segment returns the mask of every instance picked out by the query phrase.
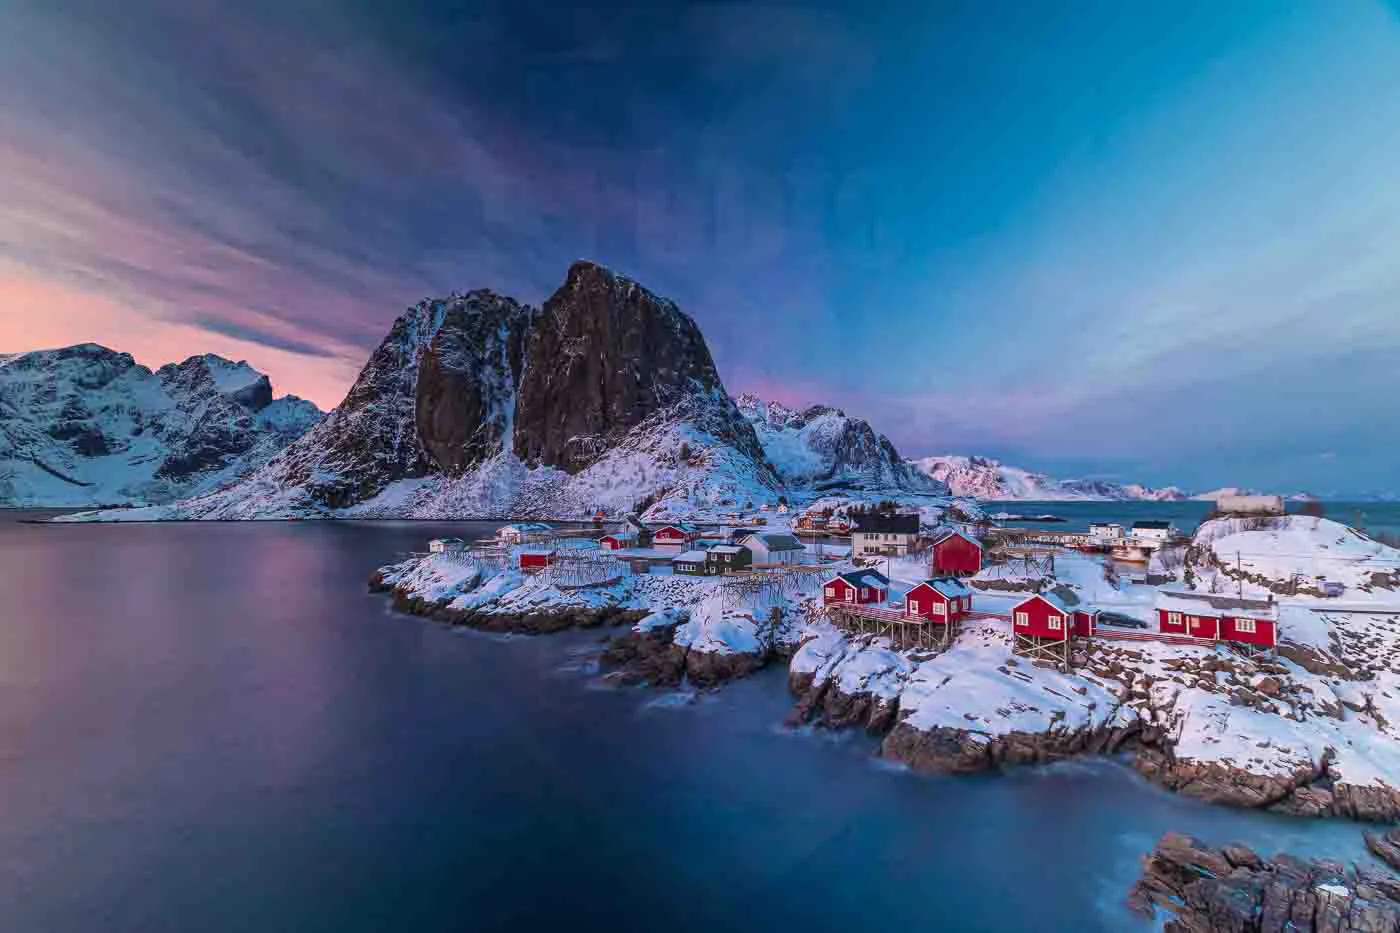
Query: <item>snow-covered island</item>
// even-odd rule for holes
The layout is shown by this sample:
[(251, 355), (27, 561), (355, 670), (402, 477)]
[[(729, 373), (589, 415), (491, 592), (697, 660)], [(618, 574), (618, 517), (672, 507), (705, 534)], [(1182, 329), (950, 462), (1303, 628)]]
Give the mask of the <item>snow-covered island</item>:
[[(627, 625), (605, 655), (624, 680), (709, 687), (776, 661), (787, 662), (797, 721), (866, 729), (881, 736), (881, 755), (925, 771), (968, 772), (1046, 761), (1069, 755), (1124, 753), (1140, 773), (1166, 787), (1217, 802), (1296, 814), (1382, 820), (1400, 819), (1400, 623), (1399, 552), (1326, 518), (1290, 517), (1208, 520), (1186, 549), (1174, 588), (1278, 600), (1278, 652), (1249, 654), (1226, 643), (1172, 643), (1154, 639), (1159, 588), (1123, 581), (1103, 557), (1066, 551), (1056, 556), (1053, 578), (1027, 579), (1024, 592), (978, 586), (1003, 579), (994, 563), (972, 578), (975, 610), (945, 651), (897, 650), (887, 638), (857, 635), (834, 624), (822, 598), (823, 585), (854, 562), (839, 556), (819, 564), (811, 553), (779, 583), (753, 586), (742, 577), (625, 572), (591, 582), (506, 567), (493, 572), (462, 556), (418, 555), (380, 569), (373, 580), (407, 610), (481, 628), (541, 632), (572, 625)], [(1035, 587), (1066, 603), (1141, 621), (1136, 638), (1096, 637), (1075, 645), (1074, 665), (1067, 671), (1014, 654), (1007, 615)], [(890, 577), (887, 605), (895, 607), (929, 572), (926, 556), (875, 561)], [(1342, 583), (1341, 597), (1322, 596), (1322, 582)]]

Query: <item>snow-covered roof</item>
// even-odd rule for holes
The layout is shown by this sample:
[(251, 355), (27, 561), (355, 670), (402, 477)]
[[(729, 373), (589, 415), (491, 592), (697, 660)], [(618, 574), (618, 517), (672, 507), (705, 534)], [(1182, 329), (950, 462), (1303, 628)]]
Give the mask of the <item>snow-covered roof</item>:
[(1058, 611), (1067, 615), (1073, 612), (1068, 606), (1059, 596), (1052, 592), (1041, 592), (1043, 593), (1034, 594), (1024, 599), (1016, 605), (1015, 610), (1028, 603), (1038, 599), (1044, 601)]
[(1267, 600), (1221, 594), (1213, 594), (1178, 590), (1163, 589), (1158, 591), (1155, 600), (1155, 609), (1214, 617), (1232, 616), (1240, 614), (1247, 618), (1272, 619), (1277, 618), (1277, 604)]
[(465, 544), (464, 543), (463, 539), (456, 537), (444, 537), (431, 539), (430, 543), (435, 543), (445, 545)]
[(705, 561), (707, 552), (703, 550), (688, 550), (672, 558), (672, 563), (702, 563)]
[(938, 545), (951, 538), (956, 537), (961, 538), (981, 550), (982, 550), (982, 545), (979, 541), (955, 528), (946, 528), (946, 527), (936, 532), (933, 541), (933, 545)]
[(799, 550), (804, 550), (805, 546), (793, 535), (782, 533), (755, 533), (746, 536), (741, 540), (748, 541), (756, 538), (762, 541), (769, 552)]
[(710, 548), (708, 553), (737, 555), (742, 553), (748, 549), (741, 546), (733, 545), (717, 545)]
[(667, 529), (672, 529), (689, 534), (699, 534), (698, 528), (689, 522), (679, 521), (681, 522), (669, 522), (656, 526), (654, 530), (659, 531)]
[(1171, 521), (1161, 520), (1141, 520), (1133, 523), (1133, 529), (1138, 530), (1169, 530), (1173, 527)]
[(889, 581), (885, 575), (872, 568), (866, 568), (842, 573), (836, 576), (855, 588), (868, 587), (879, 588), (883, 589), (888, 587)]
[(617, 540), (635, 540), (638, 536), (635, 530), (621, 530), (612, 532), (603, 536), (605, 538), (611, 538)]
[(972, 591), (955, 578), (935, 578), (923, 581), (919, 586), (925, 586), (950, 599), (968, 596), (972, 596)]

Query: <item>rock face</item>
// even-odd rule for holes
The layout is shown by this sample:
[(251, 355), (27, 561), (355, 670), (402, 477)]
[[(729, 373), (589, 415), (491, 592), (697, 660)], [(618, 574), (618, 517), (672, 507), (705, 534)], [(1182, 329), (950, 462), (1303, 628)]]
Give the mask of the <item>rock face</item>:
[(235, 363), (214, 355), (194, 356), (152, 372), (129, 356), (92, 343), (59, 349), (0, 356), (0, 504), (36, 506), (78, 506), (128, 501), (138, 503), (162, 502), (222, 485), (251, 472), (312, 426), (322, 414), (312, 404), (291, 396), (275, 399), (268, 378), (243, 362)]
[(1170, 933), (1361, 933), (1400, 930), (1400, 880), (1382, 872), (1323, 860), (1305, 861), (1283, 854), (1266, 860), (1243, 845), (1215, 848), (1183, 834), (1167, 833), (1144, 860), (1142, 876), (1130, 893), (1129, 903), (1145, 914), (1156, 908), (1172, 915), (1163, 928)]
[(629, 279), (593, 263), (577, 262), (569, 270), (565, 283), (546, 302), (538, 324), (531, 333), (518, 395), (519, 401), (513, 441), (514, 453), (528, 464), (546, 464), (574, 474), (590, 464), (655, 413), (694, 397), (709, 399), (720, 418), (730, 423), (721, 427), (723, 438), (742, 453), (761, 461), (764, 457), (753, 432), (730, 403), (700, 330), (672, 301), (656, 296)]
[(486, 290), (420, 303), (401, 316), (369, 359), (344, 401), (318, 425), (240, 487), (183, 503), (150, 518), (210, 518), (315, 517), (335, 513), (388, 517), (584, 517), (601, 508), (617, 514), (673, 502), (682, 512), (779, 496), (780, 484), (751, 427), (727, 394), (696, 324), (669, 301), (592, 262), (574, 263), (564, 283), (540, 311)]
[(798, 411), (747, 393), (735, 399), (740, 412), (752, 423), (767, 456), (785, 482), (793, 486), (810, 486), (818, 490), (865, 490), (888, 494), (911, 493), (946, 495), (949, 488), (902, 458), (888, 438), (874, 430), (869, 423), (830, 406), (817, 405)]

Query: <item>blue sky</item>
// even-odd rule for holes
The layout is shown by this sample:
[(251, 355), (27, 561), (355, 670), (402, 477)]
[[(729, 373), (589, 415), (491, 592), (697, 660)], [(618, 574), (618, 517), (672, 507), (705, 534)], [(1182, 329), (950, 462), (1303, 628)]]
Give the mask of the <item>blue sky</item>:
[(753, 390), (793, 403), (830, 402), (869, 419), (908, 455), (970, 451), (1053, 472), (1205, 487), (1226, 484), (1342, 492), (1396, 489), (1400, 294), (1400, 20), (1385, 3), (1092, 3), (849, 5), (432, 5), (162, 2), (124, 4), (0, 1), (0, 340), (6, 350), (95, 338), (151, 362), (208, 349), (247, 357), (283, 386), (333, 404), (399, 309), (423, 296), (485, 285), (539, 302), (575, 257), (595, 257), (675, 299), (700, 322), (732, 391)]

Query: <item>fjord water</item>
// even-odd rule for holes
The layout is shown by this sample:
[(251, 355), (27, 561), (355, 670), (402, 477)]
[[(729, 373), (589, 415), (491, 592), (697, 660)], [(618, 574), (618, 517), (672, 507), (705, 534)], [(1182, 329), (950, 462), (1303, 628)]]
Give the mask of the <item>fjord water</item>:
[(1302, 853), (1361, 858), (1359, 828), (1217, 809), (1161, 792), (1114, 763), (1088, 762), (974, 778), (926, 778), (881, 765), (864, 737), (783, 729), (788, 703), (783, 672), (776, 669), (686, 704), (683, 694), (601, 687), (584, 662), (598, 632), (529, 639), (485, 637), (394, 614), (363, 585), (370, 569), (444, 531), (473, 532), (470, 526), (396, 523), (283, 523), (69, 526), (20, 525), (12, 512), (0, 526), (0, 930), (16, 931), (340, 931), (592, 928), (664, 930), (773, 929), (1103, 930), (1148, 928), (1121, 906), (1141, 854), (1167, 829)]

